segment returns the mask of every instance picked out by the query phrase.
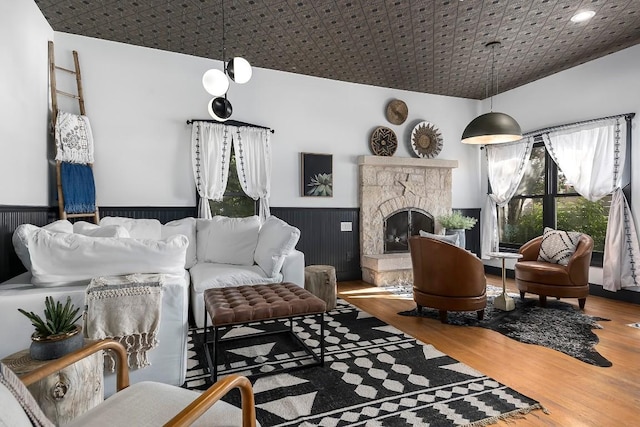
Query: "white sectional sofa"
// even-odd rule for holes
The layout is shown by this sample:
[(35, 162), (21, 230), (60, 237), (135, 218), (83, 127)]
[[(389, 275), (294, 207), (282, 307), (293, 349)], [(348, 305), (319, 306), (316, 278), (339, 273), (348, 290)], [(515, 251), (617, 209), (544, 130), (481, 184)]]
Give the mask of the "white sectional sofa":
[[(304, 286), (304, 254), (294, 249), (300, 235), (297, 229), (274, 217), (270, 217), (261, 225), (257, 217), (239, 219), (219, 217), (208, 220), (186, 218), (161, 225), (158, 220), (104, 217), (99, 226), (83, 222), (58, 221), (41, 228), (25, 224), (16, 229), (13, 240), (17, 255), (29, 271), (0, 284), (0, 358), (29, 347), (33, 328), (27, 318), (18, 312), (18, 308), (42, 314), (46, 295), (63, 300), (68, 294), (77, 306), (83, 307), (85, 287), (92, 277), (138, 273), (164, 273), (165, 282), (157, 347), (149, 352), (150, 367), (130, 372), (132, 382), (152, 380), (181, 386), (185, 379), (188, 320), (188, 310), (191, 305), (195, 320), (201, 327), (204, 320), (203, 293), (206, 288), (287, 281)], [(110, 395), (115, 389), (115, 375), (105, 375), (105, 394)]]

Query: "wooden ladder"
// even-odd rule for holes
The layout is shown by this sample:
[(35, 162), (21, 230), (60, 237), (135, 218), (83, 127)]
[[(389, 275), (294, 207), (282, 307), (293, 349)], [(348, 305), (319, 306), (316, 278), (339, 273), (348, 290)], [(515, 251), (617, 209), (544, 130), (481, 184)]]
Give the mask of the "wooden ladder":
[[(57, 96), (60, 95), (78, 100), (80, 113), (82, 115), (86, 115), (84, 101), (79, 61), (77, 51), (72, 51), (75, 71), (55, 65), (54, 50), (54, 46), (53, 41), (48, 41), (48, 47), (49, 70), (50, 82), (50, 87), (52, 103), (52, 119), (51, 126), (52, 132), (55, 132), (55, 128), (58, 112), (58, 101)], [(56, 160), (56, 171), (57, 189), (59, 213), (60, 219), (77, 218), (92, 218), (97, 225), (100, 219), (97, 204), (93, 212), (79, 213), (67, 213), (64, 208), (64, 200), (61, 176), (61, 162)], [(78, 95), (58, 90), (56, 84), (56, 72), (57, 70), (75, 75)], [(88, 165), (93, 169), (93, 163)]]

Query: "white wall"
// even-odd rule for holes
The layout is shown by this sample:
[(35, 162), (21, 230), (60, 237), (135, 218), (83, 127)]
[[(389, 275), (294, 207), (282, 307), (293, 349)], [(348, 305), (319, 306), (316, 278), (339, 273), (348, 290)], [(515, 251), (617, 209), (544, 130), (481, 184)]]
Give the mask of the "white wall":
[[(435, 123), (444, 136), (444, 147), (438, 158), (458, 160), (460, 167), (453, 172), (453, 207), (480, 207), (479, 149), (460, 144), (460, 136), (464, 127), (478, 113), (479, 101), (417, 93), (341, 82), (257, 68), (251, 81), (244, 85), (231, 84), (229, 98), (234, 108), (233, 119), (269, 126), (277, 131), (272, 137), (273, 163), (271, 206), (284, 207), (357, 207), (357, 156), (370, 154), (369, 137), (375, 127), (381, 125), (391, 127), (401, 140), (395, 156), (410, 156), (408, 144), (411, 128), (422, 119)], [(195, 197), (190, 155), (190, 127), (185, 124), (187, 119), (208, 117), (206, 105), (210, 97), (201, 86), (202, 73), (211, 67), (221, 68), (221, 62), (201, 58), (55, 32), (56, 62), (71, 61), (71, 50), (78, 50), (82, 70), (87, 114), (90, 118), (96, 143), (95, 169), (98, 203), (107, 206), (186, 206), (195, 204)], [(300, 152), (328, 153), (333, 155), (334, 181), (334, 198), (300, 197)], [(409, 107), (409, 117), (403, 125), (393, 126), (384, 117), (385, 106), (393, 98), (403, 99)]]
[(0, 205), (47, 205), (48, 171), (47, 157), (48, 131), (48, 92), (47, 41), (53, 39), (53, 31), (33, 1), (29, 0), (0, 1), (0, 56), (2, 63), (0, 82)]
[[(506, 112), (516, 118), (525, 133), (546, 127), (630, 112), (640, 113), (640, 44), (621, 51), (550, 76), (494, 97), (494, 104), (497, 110)], [(631, 207), (634, 214), (637, 228), (640, 211), (640, 157), (640, 130), (638, 124), (640, 116), (636, 116), (632, 122), (632, 155), (631, 159), (632, 179), (632, 202)], [(602, 283), (602, 269), (591, 268), (590, 279), (592, 283)], [(483, 166), (482, 176), (483, 192), (486, 193), (486, 171)], [(498, 261), (491, 264), (498, 266)]]

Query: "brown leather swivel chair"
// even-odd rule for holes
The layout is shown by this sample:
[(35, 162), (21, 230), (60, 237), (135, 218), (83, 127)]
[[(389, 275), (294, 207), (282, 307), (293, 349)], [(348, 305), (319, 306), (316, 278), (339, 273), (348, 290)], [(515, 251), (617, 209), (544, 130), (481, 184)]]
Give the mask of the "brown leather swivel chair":
[(476, 311), (479, 321), (483, 318), (486, 305), (486, 282), (483, 263), (475, 255), (449, 243), (426, 237), (413, 236), (409, 240), (413, 271), (413, 296), (419, 312), (423, 306), (439, 309), (440, 319), (443, 323), (447, 323), (447, 311)]
[(586, 298), (589, 293), (588, 277), (593, 247), (593, 238), (582, 233), (575, 251), (569, 261), (567, 266), (537, 260), (543, 236), (536, 237), (523, 245), (518, 252), (524, 256), (515, 263), (515, 281), (520, 293), (521, 298), (524, 298), (526, 292), (538, 294), (540, 306), (546, 306), (546, 296), (561, 298), (578, 298), (580, 309), (584, 309)]

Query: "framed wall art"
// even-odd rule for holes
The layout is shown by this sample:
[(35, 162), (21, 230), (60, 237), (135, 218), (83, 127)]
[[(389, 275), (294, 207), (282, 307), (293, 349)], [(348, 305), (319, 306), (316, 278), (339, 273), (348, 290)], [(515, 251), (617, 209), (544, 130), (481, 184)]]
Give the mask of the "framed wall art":
[(301, 153), (301, 196), (333, 197), (332, 154)]

